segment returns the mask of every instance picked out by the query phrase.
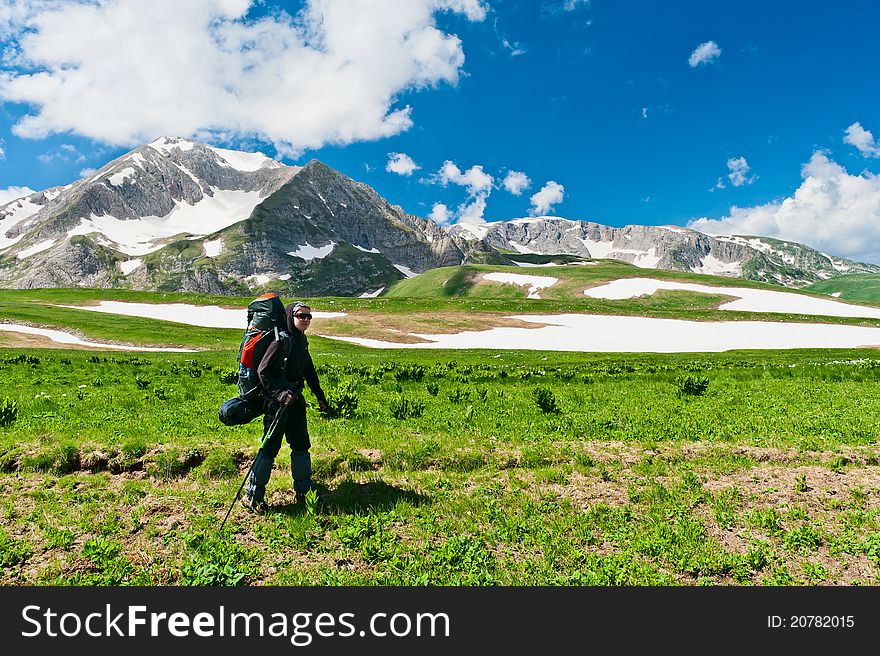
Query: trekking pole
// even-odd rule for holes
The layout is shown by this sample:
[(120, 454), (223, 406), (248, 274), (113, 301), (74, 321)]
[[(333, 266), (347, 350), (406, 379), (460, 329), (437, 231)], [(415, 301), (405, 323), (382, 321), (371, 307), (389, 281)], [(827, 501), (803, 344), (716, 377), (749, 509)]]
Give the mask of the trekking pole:
[(257, 453), (232, 502), (222, 522), (219, 530), (222, 530), (235, 504), (238, 500), (241, 493), (268, 439), (274, 432), (281, 418), (287, 410), (288, 405), (282, 405), (279, 409), (272, 423), (264, 436)]

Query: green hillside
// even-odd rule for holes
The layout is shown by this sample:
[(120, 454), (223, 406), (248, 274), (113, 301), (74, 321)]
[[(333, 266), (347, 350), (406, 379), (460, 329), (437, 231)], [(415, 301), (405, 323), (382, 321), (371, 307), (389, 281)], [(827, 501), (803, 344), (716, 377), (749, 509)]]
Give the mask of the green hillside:
[(847, 275), (837, 276), (831, 279), (815, 283), (805, 288), (805, 291), (828, 295), (834, 295), (843, 300), (880, 304), (880, 274), (849, 274)]

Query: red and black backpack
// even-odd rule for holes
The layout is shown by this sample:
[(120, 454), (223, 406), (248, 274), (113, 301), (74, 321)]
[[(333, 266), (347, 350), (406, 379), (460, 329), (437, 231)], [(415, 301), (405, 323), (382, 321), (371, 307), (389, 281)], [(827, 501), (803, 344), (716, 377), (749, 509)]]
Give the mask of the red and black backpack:
[(247, 423), (263, 413), (263, 394), (257, 371), (258, 367), (270, 344), (274, 341), (285, 337), (287, 325), (284, 305), (280, 297), (274, 293), (267, 293), (250, 302), (247, 309), (247, 326), (242, 339), (238, 356), (238, 396), (228, 400), (221, 405), (219, 412), (220, 421), (227, 425), (235, 425)]

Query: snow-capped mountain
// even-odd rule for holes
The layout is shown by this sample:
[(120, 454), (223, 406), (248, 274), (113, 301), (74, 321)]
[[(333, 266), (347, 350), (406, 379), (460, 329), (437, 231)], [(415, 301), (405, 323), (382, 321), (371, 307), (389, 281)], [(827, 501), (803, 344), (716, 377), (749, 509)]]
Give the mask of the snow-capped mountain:
[(191, 291), (219, 294), (247, 294), (270, 290), (290, 295), (376, 295), (396, 281), (434, 267), (483, 262), (513, 265), (516, 253), (567, 254), (584, 257), (620, 259), (642, 267), (672, 269), (744, 277), (791, 286), (801, 286), (845, 272), (880, 272), (880, 267), (833, 258), (798, 244), (757, 237), (712, 237), (684, 228), (635, 226), (619, 228), (553, 217), (518, 219), (475, 226), (460, 224), (444, 228), (392, 205), (370, 188), (314, 160), (301, 167), (284, 165), (263, 155), (216, 148), (184, 139), (163, 137), (113, 160), (87, 178), (0, 205), (0, 286), (20, 288), (79, 286)]
[(803, 245), (765, 237), (737, 236), (715, 237), (682, 227), (629, 225), (617, 228), (586, 221), (574, 221), (557, 217), (544, 216), (491, 223), (476, 226), (457, 224), (450, 229), (450, 234), (466, 239), (483, 241), (499, 251), (522, 254), (565, 254), (593, 258), (610, 258), (624, 261), (643, 268), (656, 268), (744, 278), (792, 287), (800, 287), (844, 273), (880, 272), (880, 267), (829, 256)]
[(372, 292), (432, 267), (492, 259), (496, 254), (481, 244), (462, 243), (462, 248), (433, 222), (409, 215), (381, 198), (370, 187), (354, 181), (314, 160), (304, 167), (286, 166), (261, 154), (219, 149), (183, 139), (163, 137), (113, 160), (92, 175), (67, 186), (36, 193), (0, 206), (0, 285), (25, 288), (79, 286), (198, 291), (218, 294), (249, 293), (267, 286), (298, 295), (354, 295)]

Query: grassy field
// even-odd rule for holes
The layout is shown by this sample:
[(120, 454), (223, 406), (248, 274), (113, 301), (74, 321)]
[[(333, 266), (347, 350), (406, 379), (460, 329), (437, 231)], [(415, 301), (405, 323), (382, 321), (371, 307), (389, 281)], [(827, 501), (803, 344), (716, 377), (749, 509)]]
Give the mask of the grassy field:
[[(505, 315), (520, 314), (586, 313), (709, 321), (743, 321), (764, 320), (870, 326), (880, 326), (880, 321), (858, 318), (717, 310), (730, 296), (682, 291), (664, 291), (634, 299), (610, 300), (583, 297), (583, 289), (624, 277), (651, 277), (730, 287), (748, 287), (779, 291), (783, 288), (737, 279), (668, 271), (641, 269), (621, 262), (601, 260), (594, 266), (576, 265), (543, 269), (478, 265), (434, 269), (397, 284), (382, 298), (322, 298), (308, 299), (315, 311), (346, 312), (346, 317), (318, 321), (312, 331), (335, 336), (350, 336), (401, 341), (401, 333), (429, 333), (487, 329), (494, 326), (512, 325)], [(179, 346), (201, 349), (237, 349), (241, 330), (202, 328), (66, 308), (62, 305), (86, 305), (105, 300), (151, 303), (181, 303), (245, 308), (253, 297), (233, 297), (123, 290), (46, 289), (38, 290), (0, 290), (0, 321), (67, 330), (92, 340), (150, 346)], [(478, 280), (481, 274), (492, 271), (560, 277), (560, 282), (541, 291), (542, 299), (527, 299), (525, 287)], [(15, 345), (15, 337), (0, 332), (0, 344)], [(347, 348), (336, 341), (338, 350)]]
[(840, 293), (838, 299), (866, 303), (880, 304), (880, 274), (850, 274), (836, 277), (832, 279), (815, 283), (805, 288), (805, 291), (829, 295)]
[(768, 585), (877, 584), (880, 550), (877, 427), (880, 423), (880, 359), (866, 351), (745, 352), (708, 355), (629, 355), (466, 352), (376, 352), (316, 339), (311, 350), (340, 417), (328, 419), (309, 408), (315, 478), (326, 490), (317, 505), (295, 506), (284, 445), (269, 487), (270, 514), (255, 517), (237, 506), (222, 533), (217, 529), (260, 441), (261, 423), (231, 428), (217, 422), (217, 406), (233, 393), (234, 349), (186, 354), (132, 354), (55, 350), (0, 349), (0, 483), (3, 489), (0, 583), (11, 585), (78, 584), (145, 585), (404, 584), (427, 585)]

